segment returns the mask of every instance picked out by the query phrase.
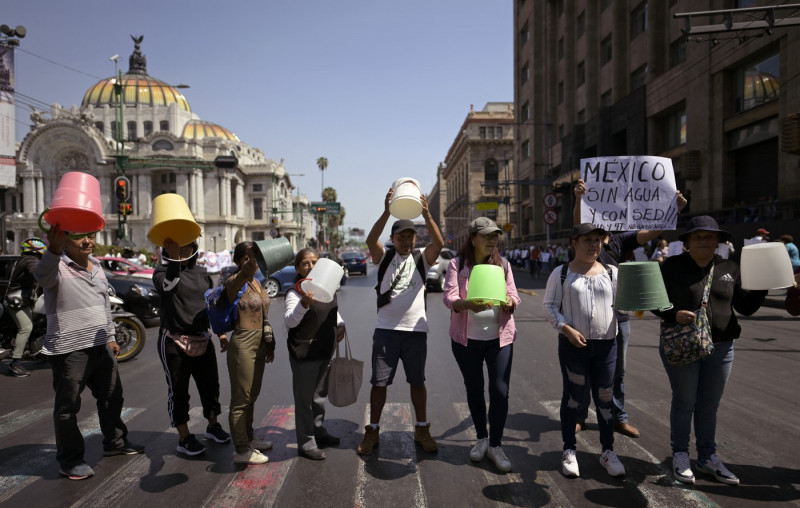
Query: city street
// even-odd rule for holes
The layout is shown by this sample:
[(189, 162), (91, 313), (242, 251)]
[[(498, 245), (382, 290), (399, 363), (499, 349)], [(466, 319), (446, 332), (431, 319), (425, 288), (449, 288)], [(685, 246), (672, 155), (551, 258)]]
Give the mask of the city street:
[[(52, 420), (53, 389), (47, 363), (28, 363), (33, 375), (25, 380), (0, 375), (0, 506), (172, 506), (413, 507), (476, 506), (729, 506), (800, 505), (800, 392), (795, 385), (800, 364), (800, 321), (779, 308), (764, 307), (752, 318), (740, 318), (744, 334), (736, 343), (736, 362), (719, 413), (717, 438), (720, 457), (742, 481), (738, 488), (725, 485), (698, 471), (696, 486), (686, 486), (672, 481), (669, 435), (670, 386), (658, 355), (658, 319), (649, 313), (642, 319), (633, 318), (625, 396), (630, 420), (642, 433), (638, 440), (616, 434), (615, 450), (628, 471), (624, 478), (610, 478), (597, 461), (601, 450), (594, 415), (590, 414), (589, 429), (578, 435), (579, 479), (562, 477), (559, 412), (561, 380), (556, 349), (556, 331), (545, 321), (541, 308), (545, 279), (534, 280), (525, 272), (514, 270), (523, 303), (514, 315), (519, 332), (514, 351), (509, 413), (503, 447), (513, 465), (513, 473), (500, 473), (488, 459), (474, 464), (467, 455), (475, 439), (461, 376), (451, 353), (447, 332), (449, 316), (439, 293), (428, 294), (429, 335), (427, 369), (428, 411), (432, 434), (439, 444), (438, 453), (427, 453), (413, 442), (413, 414), (402, 368), (390, 388), (381, 426), (380, 446), (375, 454), (363, 459), (355, 453), (368, 417), (371, 336), (375, 320), (375, 267), (364, 277), (352, 276), (339, 293), (339, 309), (347, 324), (354, 356), (366, 362), (359, 402), (347, 408), (328, 407), (326, 427), (343, 440), (337, 448), (326, 448), (327, 460), (316, 462), (296, 456), (291, 380), (282, 315), (283, 297), (273, 299), (270, 315), (278, 340), (275, 363), (267, 365), (262, 392), (256, 406), (256, 435), (275, 442), (268, 465), (243, 467), (232, 464), (233, 446), (209, 443), (206, 454), (190, 459), (176, 454), (177, 432), (170, 428), (166, 405), (167, 385), (156, 351), (157, 328), (150, 328), (144, 352), (133, 360), (119, 365), (125, 392), (125, 418), (132, 441), (146, 446), (145, 455), (103, 457), (94, 401), (87, 389), (78, 421), (86, 437), (86, 459), (96, 474), (86, 481), (70, 481), (58, 476)], [(192, 431), (201, 437), (205, 427), (196, 390), (192, 387)], [(224, 428), (230, 392), (224, 356), (219, 356)], [(0, 372), (5, 375), (9, 365), (3, 361)]]

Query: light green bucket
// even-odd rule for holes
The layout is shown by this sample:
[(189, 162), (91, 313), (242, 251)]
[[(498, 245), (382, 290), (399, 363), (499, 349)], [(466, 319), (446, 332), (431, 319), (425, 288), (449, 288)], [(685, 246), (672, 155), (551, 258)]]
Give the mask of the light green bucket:
[(654, 261), (643, 261), (641, 262), (627, 262), (619, 265), (618, 279), (615, 308), (622, 311), (667, 310), (673, 307), (670, 303), (661, 273), (659, 263)]
[(507, 299), (504, 269), (496, 265), (481, 264), (475, 266), (472, 270), (470, 277), (466, 300), (478, 303), (485, 303), (491, 301), (497, 304), (507, 304)]

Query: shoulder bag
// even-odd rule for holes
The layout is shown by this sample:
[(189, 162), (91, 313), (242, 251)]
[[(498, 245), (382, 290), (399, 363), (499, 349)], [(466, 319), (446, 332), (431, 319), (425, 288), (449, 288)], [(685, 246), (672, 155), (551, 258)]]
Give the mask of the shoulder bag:
[(355, 359), (352, 356), (348, 337), (346, 332), (344, 341), (345, 345), (345, 356), (340, 358), (339, 349), (339, 343), (337, 343), (335, 356), (332, 358), (329, 376), (328, 399), (333, 406), (340, 407), (345, 407), (354, 404), (357, 400), (363, 377), (363, 362)]
[(663, 350), (667, 363), (674, 366), (680, 366), (689, 364), (700, 358), (710, 355), (714, 350), (711, 334), (711, 315), (708, 303), (709, 293), (713, 278), (713, 264), (707, 278), (700, 309), (695, 311), (696, 317), (695, 321), (687, 325), (661, 323), (660, 334), (660, 346)]

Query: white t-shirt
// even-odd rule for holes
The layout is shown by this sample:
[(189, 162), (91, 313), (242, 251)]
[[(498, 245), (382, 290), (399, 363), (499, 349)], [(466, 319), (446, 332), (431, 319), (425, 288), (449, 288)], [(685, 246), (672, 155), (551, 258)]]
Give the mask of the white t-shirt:
[[(425, 282), (417, 269), (412, 255), (401, 256), (395, 252), (394, 256), (389, 265), (383, 277), (380, 288), (381, 293), (389, 290), (396, 276), (402, 271), (400, 279), (392, 291), (390, 303), (378, 309), (377, 316), (376, 328), (405, 331), (429, 332), (428, 328), (425, 309), (425, 296), (424, 292)], [(430, 267), (423, 253), (423, 259), (425, 274)]]
[(499, 338), (499, 318), (500, 306), (496, 304), (490, 309), (475, 313), (468, 311), (468, 325), (467, 335), (468, 339), (479, 340), (491, 340)]

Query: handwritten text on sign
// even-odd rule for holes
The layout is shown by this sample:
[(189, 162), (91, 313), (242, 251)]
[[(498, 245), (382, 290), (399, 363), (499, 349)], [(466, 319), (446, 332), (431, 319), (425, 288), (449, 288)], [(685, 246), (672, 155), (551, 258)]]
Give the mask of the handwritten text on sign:
[(677, 221), (676, 186), (671, 159), (651, 156), (625, 156), (621, 157), (603, 157), (580, 159), (580, 173), (588, 191), (582, 196), (581, 207), (581, 222), (593, 224), (609, 231), (646, 230), (675, 230)]

